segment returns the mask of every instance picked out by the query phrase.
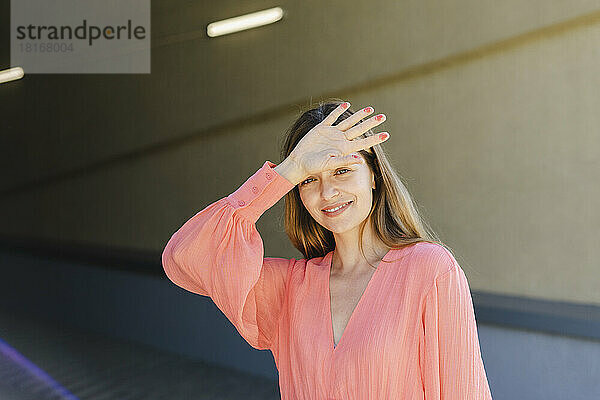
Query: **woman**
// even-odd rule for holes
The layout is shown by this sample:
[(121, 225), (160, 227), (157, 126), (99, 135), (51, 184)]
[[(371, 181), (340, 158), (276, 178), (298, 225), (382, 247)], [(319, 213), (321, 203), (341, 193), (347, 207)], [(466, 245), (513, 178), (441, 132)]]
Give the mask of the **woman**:
[[(374, 135), (371, 129), (386, 120), (383, 114), (366, 119), (373, 111), (372, 106), (352, 113), (348, 102), (325, 103), (306, 112), (293, 124), (287, 135), (280, 165), (268, 161), (236, 191), (208, 206), (188, 220), (170, 239), (162, 255), (163, 268), (170, 280), (184, 289), (211, 298), (253, 348), (271, 350), (279, 373), (281, 399), (413, 399), (442, 400), (492, 399), (480, 351), (472, 301), (466, 277), (450, 251), (426, 231), (406, 189), (391, 167), (380, 145), (390, 136), (386, 133)], [(295, 247), (303, 254), (304, 259), (264, 258), (263, 242), (254, 225), (262, 214), (285, 195), (286, 231)]]

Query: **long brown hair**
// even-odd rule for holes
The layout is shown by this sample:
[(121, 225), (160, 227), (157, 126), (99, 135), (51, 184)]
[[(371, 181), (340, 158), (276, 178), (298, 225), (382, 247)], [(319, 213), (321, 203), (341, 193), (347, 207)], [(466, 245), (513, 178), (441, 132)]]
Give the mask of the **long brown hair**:
[[(447, 248), (421, 217), (406, 187), (391, 165), (381, 145), (379, 144), (365, 150), (358, 151), (363, 156), (374, 175), (376, 187), (373, 194), (373, 203), (368, 217), (361, 223), (359, 233), (360, 238), (359, 247), (364, 257), (362, 241), (364, 229), (369, 216), (376, 236), (389, 248), (398, 249), (419, 242), (437, 243)], [(285, 230), (292, 243), (303, 255), (307, 259), (323, 256), (336, 248), (333, 233), (317, 223), (303, 205), (297, 184), (285, 197)], [(281, 160), (285, 160), (300, 140), (343, 101), (334, 99), (325, 102), (321, 102), (301, 114), (287, 131), (281, 151)], [(338, 123), (355, 113), (349, 107), (338, 119)], [(357, 138), (365, 138), (374, 134), (373, 130), (369, 130)]]

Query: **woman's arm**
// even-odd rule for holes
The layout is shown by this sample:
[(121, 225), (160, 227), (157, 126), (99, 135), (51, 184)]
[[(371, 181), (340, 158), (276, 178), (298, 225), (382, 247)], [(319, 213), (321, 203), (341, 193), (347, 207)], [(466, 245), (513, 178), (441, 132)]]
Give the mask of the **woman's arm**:
[(426, 400), (492, 400), (491, 394), (481, 354), (473, 305), (467, 279), (462, 269), (453, 257), (448, 255), (439, 259), (450, 265), (450, 270), (437, 277), (424, 299), (422, 316), (423, 330), (420, 345), (421, 370)]
[(290, 182), (294, 187), (298, 184), (304, 179), (304, 175), (302, 172), (300, 164), (290, 155), (283, 161), (280, 164), (273, 168), (273, 170)]
[(162, 264), (167, 277), (175, 284), (191, 292), (209, 297), (233, 324), (244, 339), (253, 347), (259, 349), (269, 349), (275, 334), (284, 299), (287, 273), (296, 261), (282, 258), (264, 258), (263, 242), (254, 224), (263, 213), (295, 186), (273, 170), (275, 164), (268, 161), (233, 193), (211, 204), (196, 214), (171, 236), (162, 254)]

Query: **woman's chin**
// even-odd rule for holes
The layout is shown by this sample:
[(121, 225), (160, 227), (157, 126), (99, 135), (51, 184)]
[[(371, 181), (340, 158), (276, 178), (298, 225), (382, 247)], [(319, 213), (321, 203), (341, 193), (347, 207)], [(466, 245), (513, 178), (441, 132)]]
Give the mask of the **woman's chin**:
[(329, 221), (328, 223), (321, 223), (320, 225), (331, 232), (335, 234), (341, 234), (345, 232), (349, 231), (357, 227), (358, 227), (359, 224), (350, 223), (347, 221), (333, 222)]

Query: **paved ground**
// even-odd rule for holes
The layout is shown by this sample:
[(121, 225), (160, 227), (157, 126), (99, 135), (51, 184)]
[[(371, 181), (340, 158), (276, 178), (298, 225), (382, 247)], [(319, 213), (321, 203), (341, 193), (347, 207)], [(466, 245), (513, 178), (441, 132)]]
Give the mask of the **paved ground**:
[(34, 400), (60, 399), (103, 400), (166, 399), (173, 400), (280, 399), (277, 382), (182, 357), (143, 345), (114, 339), (12, 315), (0, 310), (0, 400)]

